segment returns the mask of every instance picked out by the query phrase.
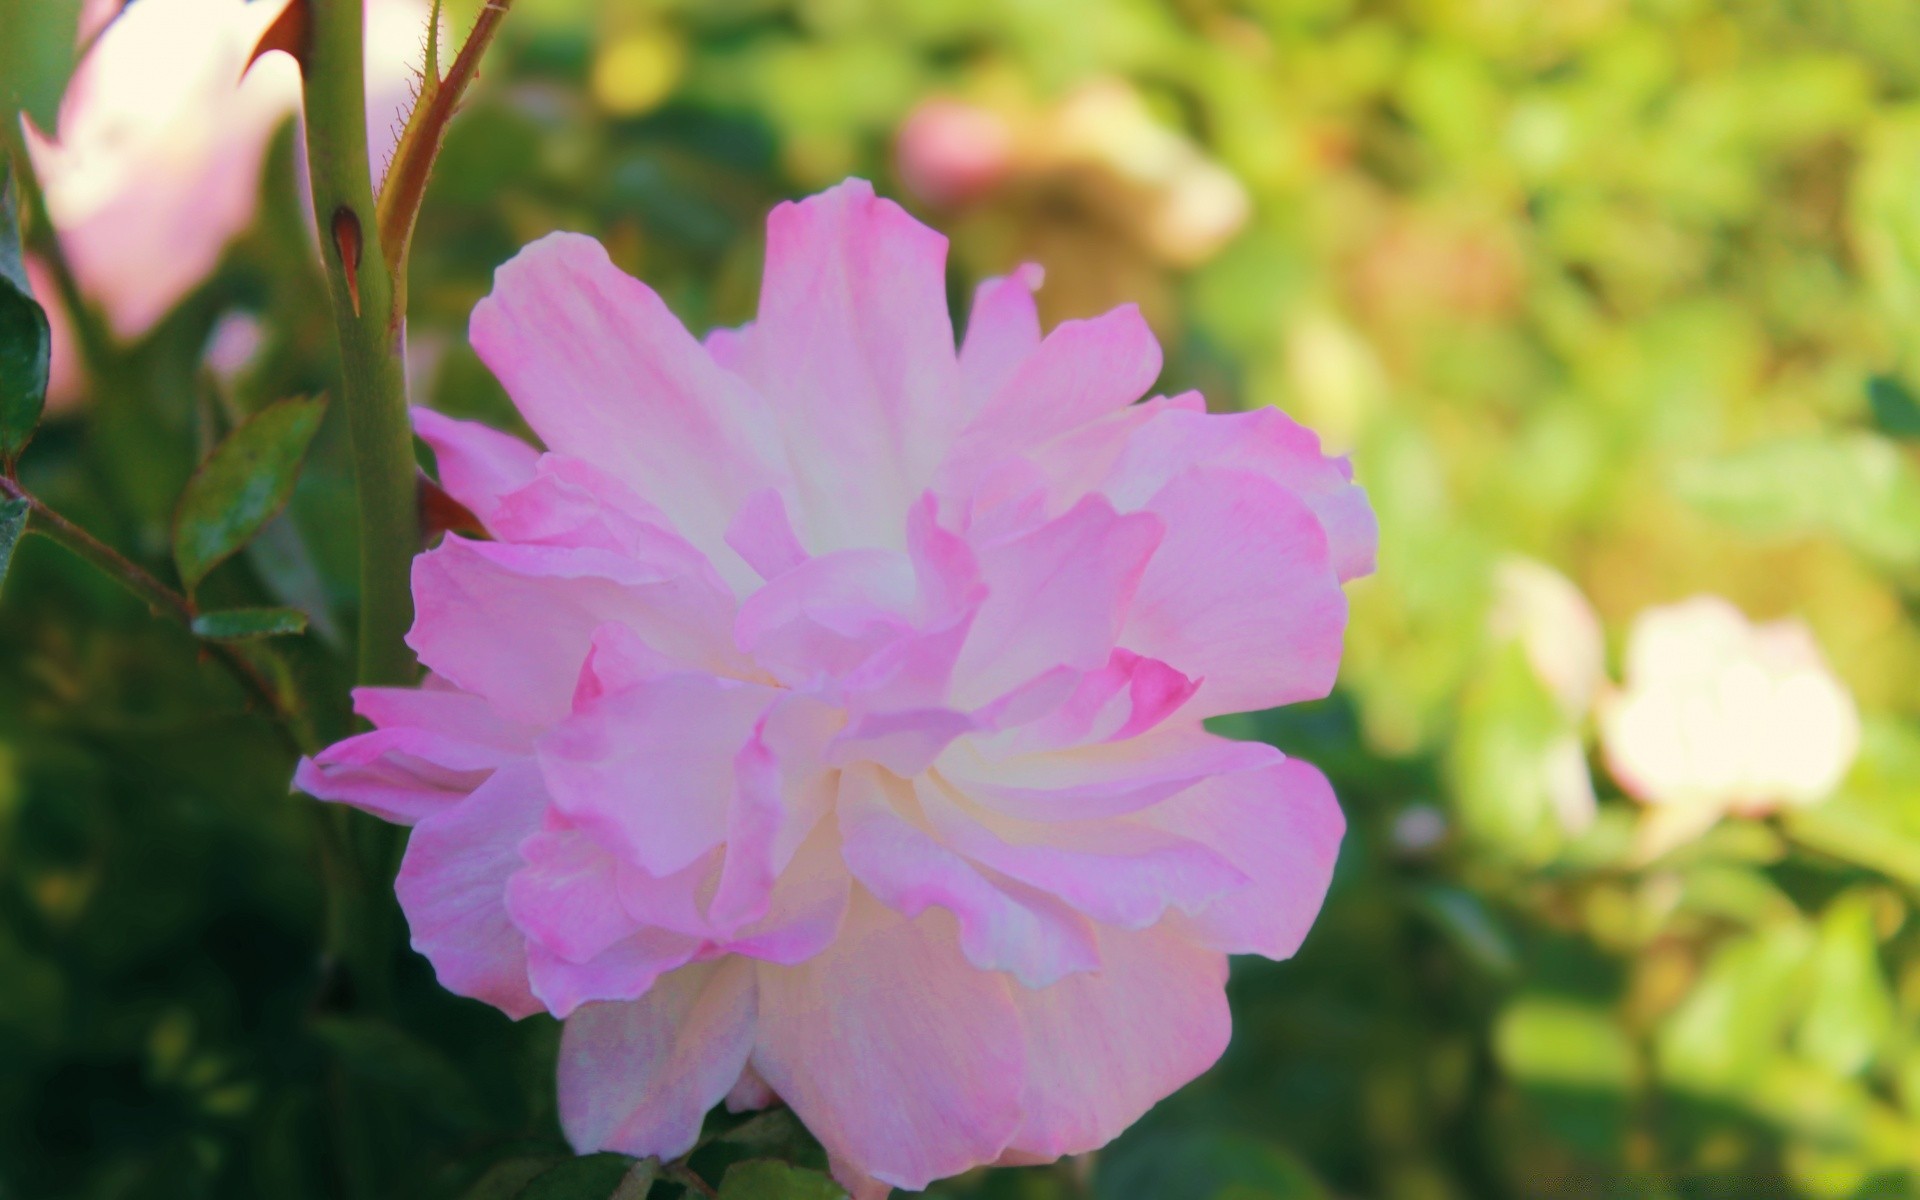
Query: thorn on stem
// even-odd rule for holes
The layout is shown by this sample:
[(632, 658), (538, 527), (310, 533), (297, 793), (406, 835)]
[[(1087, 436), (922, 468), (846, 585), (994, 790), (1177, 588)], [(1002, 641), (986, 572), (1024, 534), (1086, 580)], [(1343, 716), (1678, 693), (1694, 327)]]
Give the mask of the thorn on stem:
[(263, 56), (274, 51), (284, 51), (295, 60), (304, 75), (310, 39), (311, 15), (309, 5), (311, 0), (292, 0), (265, 31), (248, 59), (242, 75)]
[(362, 313), (358, 285), (358, 270), (363, 246), (361, 226), (357, 216), (349, 206), (342, 205), (335, 209), (331, 224), (333, 242), (344, 271), (345, 279), (353, 311), (357, 318)]

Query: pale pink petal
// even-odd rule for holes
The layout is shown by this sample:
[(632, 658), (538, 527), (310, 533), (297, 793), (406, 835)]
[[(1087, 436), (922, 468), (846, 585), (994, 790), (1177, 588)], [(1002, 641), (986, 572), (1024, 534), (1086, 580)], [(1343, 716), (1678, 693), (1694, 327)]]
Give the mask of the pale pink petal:
[(641, 929), (583, 962), (570, 961), (538, 941), (527, 942), (527, 968), (531, 990), (545, 1008), (555, 1016), (564, 1019), (585, 1003), (634, 1001), (644, 995), (659, 978), (693, 961), (702, 944), (699, 938), (660, 929)]
[(750, 376), (775, 409), (795, 469), (808, 542), (823, 548), (898, 544), (900, 515), (926, 485), (954, 424), (956, 361), (945, 291), (946, 240), (890, 201), (879, 199), (866, 181), (850, 180), (815, 197), (777, 207), (769, 216), (766, 261)]
[(839, 1178), (851, 1186), (855, 1172), (910, 1190), (998, 1157), (1019, 1122), (1024, 1074), (1022, 1031), (1005, 976), (970, 967), (961, 952), (953, 920), (941, 910), (908, 921), (868, 899), (858, 900), (840, 937), (822, 954), (796, 967), (759, 966), (759, 1011), (752, 1067), (821, 1140), (844, 1171)]
[(967, 799), (1010, 817), (1040, 821), (1098, 820), (1138, 811), (1211, 776), (1255, 770), (1281, 758), (1279, 752), (1266, 745), (1217, 737), (1194, 725), (1165, 725), (1139, 737), (1069, 749), (995, 756), (971, 742), (957, 743), (941, 760), (938, 770)]
[(1125, 929), (1145, 929), (1172, 908), (1191, 914), (1246, 885), (1250, 877), (1217, 851), (1197, 841), (1134, 821), (1032, 822), (1005, 817), (968, 803), (963, 796), (937, 783), (921, 779), (915, 790), (932, 830), (951, 849), (998, 874), (1052, 894), (1095, 921)]
[(913, 632), (918, 587), (911, 561), (899, 552), (878, 549), (840, 550), (811, 559), (773, 579), (740, 604), (734, 636), (739, 647), (790, 687), (852, 670), (885, 645)]
[(719, 367), (652, 290), (615, 267), (598, 241), (562, 232), (535, 242), (496, 272), (494, 290), (473, 312), (469, 335), (476, 352), (501, 381), (530, 426), (550, 448), (599, 466), (663, 508), (678, 528), (717, 559), (730, 555), (722, 536), (741, 502), (756, 490), (779, 481), (776, 451), (757, 431), (768, 428), (765, 407), (740, 380)]
[(778, 1099), (750, 1064), (743, 1069), (739, 1079), (728, 1093), (724, 1102), (729, 1112), (737, 1113), (762, 1109), (771, 1106)]
[(1163, 361), (1157, 341), (1134, 305), (1125, 305), (1097, 318), (1063, 322), (1020, 364), (968, 425), (941, 469), (943, 491), (965, 490), (994, 460), (1033, 446), (1129, 405), (1145, 393), (1159, 373)]
[(989, 877), (898, 810), (914, 802), (907, 784), (864, 768), (843, 772), (838, 814), (844, 860), (856, 879), (885, 904), (910, 918), (935, 905), (953, 912), (959, 924), (961, 945), (969, 962), (984, 970), (1007, 971), (1029, 986), (1043, 986), (1070, 973), (1098, 967), (1092, 927), (1085, 918), (1046, 894), (1005, 878)]
[(413, 830), (394, 886), (412, 934), (412, 946), (432, 963), (440, 984), (455, 993), (486, 1001), (517, 1019), (541, 1009), (528, 987), (525, 940), (504, 907), (508, 878), (522, 866), (517, 844), (537, 828), (547, 801), (537, 773), (530, 763), (515, 762), (499, 768), (465, 800), (425, 818)]
[(1208, 780), (1178, 794), (1142, 814), (1146, 822), (1209, 846), (1242, 870), (1252, 882), (1219, 898), (1195, 915), (1188, 926), (1207, 944), (1230, 953), (1255, 953), (1277, 960), (1290, 957), (1299, 947), (1318, 912), (1330, 882), (1345, 826), (1344, 817), (1324, 776), (1308, 763), (1288, 758), (1262, 770)]
[(350, 805), (397, 824), (412, 825), (464, 798), (485, 780), (489, 770), (501, 760), (497, 753), (433, 731), (399, 727), (349, 737), (297, 763), (293, 787), (318, 799)]
[(581, 1153), (608, 1151), (670, 1159), (687, 1152), (696, 1142), (704, 1115), (744, 1074), (755, 1031), (754, 970), (743, 960), (728, 959), (691, 964), (659, 979), (645, 995), (628, 1003), (587, 1005), (567, 1019), (561, 1043), (559, 1074), (560, 1121), (571, 1145)]
[(851, 898), (852, 882), (839, 852), (838, 834), (829, 823), (821, 825), (786, 863), (760, 917), (725, 937), (726, 951), (784, 965), (803, 962), (827, 948), (842, 928)]
[(1009, 1146), (1031, 1162), (1088, 1152), (1106, 1144), (1158, 1102), (1211, 1067), (1227, 1047), (1232, 1024), (1224, 990), (1228, 967), (1223, 954), (1192, 945), (1161, 927), (1135, 932), (1105, 930), (1100, 936), (1102, 970), (1070, 977), (1042, 990), (1012, 989), (1025, 1037), (1027, 1067), (1022, 1102), (1023, 1119)]
[(659, 877), (675, 873), (725, 840), (730, 805), (736, 790), (735, 758), (776, 696), (771, 688), (687, 672), (641, 681), (626, 689), (598, 697), (542, 737), (538, 745), (539, 763), (557, 809), (626, 860)]
[(1373, 572), (1378, 533), (1376, 521), (1364, 491), (1353, 482), (1351, 468), (1345, 460), (1322, 455), (1318, 436), (1274, 408), (1245, 413), (1220, 415), (1178, 410), (1163, 411), (1137, 428), (1100, 488), (1122, 512), (1146, 505), (1160, 489), (1182, 472), (1197, 465), (1245, 471), (1273, 480), (1298, 496), (1312, 509), (1326, 534), (1330, 555), (1338, 578), (1344, 582)]
[(518, 438), (473, 421), (458, 420), (419, 406), (410, 410), (414, 432), (434, 450), (440, 487), (486, 525), (490, 523), (500, 497), (529, 483), (534, 477), (539, 451)]
[(417, 618), (407, 640), (426, 666), (467, 690), (485, 696), (506, 716), (532, 724), (551, 722), (567, 712), (595, 630), (610, 621), (624, 624), (682, 665), (731, 672), (746, 669), (732, 643), (732, 596), (705, 573), (686, 574), (678, 561), (651, 563), (602, 550), (476, 542), (452, 537), (415, 560), (413, 577)]
[(1000, 389), (1022, 361), (1035, 352), (1041, 341), (1041, 329), (1033, 294), (1042, 277), (1039, 267), (1027, 263), (1007, 276), (985, 280), (976, 290), (959, 356), (961, 402), (974, 410), (984, 406)]
[(1164, 519), (1168, 532), (1139, 585), (1119, 641), (1133, 651), (1161, 660), (1188, 677), (1203, 680), (1197, 693), (1180, 711), (1188, 718), (1262, 709), (1326, 696), (1338, 667), (1347, 603), (1327, 556), (1326, 535), (1311, 509), (1279, 484), (1247, 472), (1202, 468), (1182, 473), (1155, 494), (1146, 509)]
[(572, 828), (544, 828), (521, 841), (518, 852), (526, 865), (512, 876), (507, 885), (506, 902), (509, 915), (523, 932), (555, 954), (571, 962), (585, 962), (638, 930), (637, 922), (622, 908), (618, 883), (622, 863), (582, 831)]
[(809, 557), (793, 527), (784, 499), (776, 488), (764, 488), (749, 497), (726, 531), (725, 541), (764, 580), (770, 580), (802, 564)]
[(979, 560), (987, 592), (956, 670), (955, 701), (962, 707), (985, 704), (1057, 664), (1093, 671), (1107, 664), (1135, 591), (1165, 531), (1158, 517), (1146, 514), (1119, 516), (1103, 498), (1091, 496), (1063, 516), (1023, 536), (980, 549)]

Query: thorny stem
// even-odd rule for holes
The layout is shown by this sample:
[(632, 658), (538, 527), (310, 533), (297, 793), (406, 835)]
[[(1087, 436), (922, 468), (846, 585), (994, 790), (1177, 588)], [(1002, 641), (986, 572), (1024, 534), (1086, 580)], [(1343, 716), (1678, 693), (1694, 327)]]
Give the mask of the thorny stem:
[(405, 268), (408, 248), (432, 169), (452, 118), (471, 83), (477, 78), (480, 62), (506, 16), (513, 0), (487, 0), (444, 79), (438, 75), (439, 4), (435, 3), (435, 23), (429, 31), (428, 54), (420, 94), (397, 146), (377, 203), (379, 233), (384, 259), (396, 270), (395, 287), (403, 307), (406, 289)]
[(368, 158), (364, 77), (364, 21), (362, 0), (295, 0), (309, 6), (308, 36), (302, 66), (311, 187), (342, 361), (343, 388), (360, 510), (361, 578), (358, 673), (361, 684), (412, 684), (418, 668), (403, 638), (412, 620), (410, 565), (420, 545), (412, 438), (407, 411), (404, 359), (404, 319), (379, 235)]
[[(174, 620), (190, 630), (196, 611), (190, 600), (40, 500), (12, 478), (0, 474), (0, 496), (27, 502), (32, 518), (32, 527), (106, 574), (147, 605), (154, 613)], [(313, 749), (300, 731), (303, 726), (271, 681), (237, 648), (214, 640), (201, 643), (235, 678), (250, 696), (273, 716), (280, 731), (297, 753)]]

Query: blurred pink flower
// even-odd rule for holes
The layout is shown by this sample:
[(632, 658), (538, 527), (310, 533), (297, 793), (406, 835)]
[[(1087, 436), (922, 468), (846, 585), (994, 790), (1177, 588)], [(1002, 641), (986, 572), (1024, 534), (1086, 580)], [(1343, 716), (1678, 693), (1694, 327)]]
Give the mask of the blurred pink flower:
[(973, 200), (996, 186), (1014, 165), (1015, 140), (1006, 120), (991, 110), (950, 99), (932, 99), (920, 105), (904, 122), (897, 138), (897, 166), (904, 184), (917, 196), (935, 205), (954, 205)]
[(397, 884), (414, 940), (446, 986), (520, 1016), (544, 1009), (567, 1019), (560, 1064), (561, 1120), (576, 1147), (675, 1156), (691, 1147), (709, 1106), (789, 1103), (829, 1149), (839, 1178), (864, 1198), (997, 1161), (1040, 1161), (1096, 1148), (1217, 1058), (1229, 1037), (1225, 953), (1293, 954), (1326, 891), (1344, 821), (1322, 775), (1266, 746), (1210, 736), (1202, 718), (1325, 696), (1334, 681), (1346, 609), (1341, 583), (1372, 570), (1375, 521), (1347, 466), (1277, 411), (1210, 417), (1196, 394), (1133, 404), (1160, 372), (1160, 349), (1133, 308), (1040, 332), (1027, 273), (982, 284), (957, 355), (946, 303), (943, 239), (857, 180), (772, 213), (758, 322), (698, 341), (589, 237), (552, 234), (500, 269), (470, 336), (550, 452), (481, 426), (417, 411), (446, 489), (481, 519), (493, 541), (450, 538), (415, 562), (413, 646), (431, 673), (420, 690), (362, 689), (358, 710), (377, 727), (300, 765), (298, 786), (415, 828)]
[(1656, 840), (1661, 849), (1703, 830), (1726, 811), (1757, 815), (1784, 805), (1804, 805), (1824, 799), (1843, 778), (1859, 747), (1860, 727), (1852, 697), (1829, 668), (1806, 626), (1791, 619), (1755, 625), (1723, 598), (1704, 596), (1641, 613), (1630, 633), (1624, 687), (1601, 704), (1600, 725), (1609, 768), (1626, 792), (1663, 811)]
[[(81, 14), (80, 41), (92, 44), (68, 85), (52, 137), (26, 124), (27, 143), (62, 247), (84, 296), (99, 306), (115, 336), (128, 341), (142, 336), (214, 269), (230, 241), (248, 227), (256, 212), (266, 151), (274, 131), (299, 110), (300, 86), (297, 66), (284, 55), (270, 55), (247, 71), (248, 56), (284, 5), (267, 0), (137, 0), (116, 17), (111, 0), (91, 0)], [(423, 53), (429, 6), (421, 0), (372, 0), (367, 15), (368, 125), (376, 171), (384, 166), (405, 113)], [(74, 380), (62, 376), (54, 390), (71, 392)]]

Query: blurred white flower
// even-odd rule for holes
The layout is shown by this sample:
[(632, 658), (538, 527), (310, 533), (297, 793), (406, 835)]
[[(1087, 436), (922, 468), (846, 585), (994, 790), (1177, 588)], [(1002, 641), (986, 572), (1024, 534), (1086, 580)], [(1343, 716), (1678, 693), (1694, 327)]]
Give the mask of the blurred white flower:
[(1829, 667), (1806, 626), (1793, 619), (1755, 625), (1723, 598), (1705, 596), (1643, 612), (1631, 631), (1623, 688), (1607, 697), (1600, 707), (1600, 725), (1609, 769), (1629, 795), (1666, 812), (1659, 820), (1661, 849), (1702, 830), (1727, 811), (1756, 816), (1780, 807), (1815, 803), (1832, 793), (1859, 750), (1860, 726), (1854, 701)]

